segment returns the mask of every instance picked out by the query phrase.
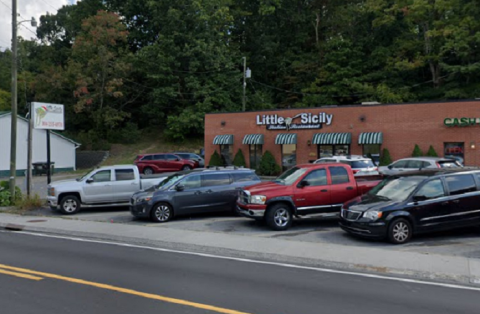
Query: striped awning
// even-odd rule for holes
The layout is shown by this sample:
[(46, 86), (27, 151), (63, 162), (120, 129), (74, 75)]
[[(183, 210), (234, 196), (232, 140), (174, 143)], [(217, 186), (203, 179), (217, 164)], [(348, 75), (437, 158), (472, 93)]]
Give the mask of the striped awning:
[(248, 134), (244, 136), (243, 140), (243, 144), (254, 145), (263, 145), (264, 143), (264, 135), (262, 134)]
[(282, 144), (280, 145), (287, 144), (297, 144), (297, 134), (295, 133), (281, 133), (277, 135), (275, 140), (275, 144)]
[(213, 144), (215, 145), (228, 144), (232, 145), (234, 140), (234, 136), (232, 135), (228, 135), (228, 134), (226, 135), (219, 135), (215, 136), (214, 141), (213, 139)]
[(365, 144), (382, 144), (383, 142), (383, 133), (381, 132), (366, 132), (360, 134), (358, 144), (362, 145)]
[(345, 144), (351, 144), (351, 133), (317, 133), (313, 135), (312, 144), (326, 145)]

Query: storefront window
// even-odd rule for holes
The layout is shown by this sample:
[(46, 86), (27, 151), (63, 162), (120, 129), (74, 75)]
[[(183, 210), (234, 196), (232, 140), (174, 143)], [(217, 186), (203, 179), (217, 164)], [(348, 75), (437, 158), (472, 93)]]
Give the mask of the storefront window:
[(220, 151), (221, 157), (223, 161), (225, 166), (229, 166), (232, 165), (233, 157), (232, 159), (233, 153), (233, 145), (223, 144), (221, 144), (220, 147)]
[(250, 168), (255, 169), (257, 169), (258, 168), (260, 164), (260, 160), (262, 155), (262, 145), (249, 145), (250, 163)]
[(285, 144), (283, 145), (282, 146), (282, 165), (283, 171), (284, 171), (296, 165), (296, 144)]
[(373, 162), (377, 165), (379, 165), (380, 159), (381, 144), (365, 144), (363, 145), (362, 146), (362, 154), (364, 157), (371, 158)]
[(343, 145), (340, 144), (336, 145), (318, 145), (318, 150), (317, 154), (318, 158), (329, 157), (336, 155), (337, 156), (343, 156), (350, 155), (350, 145)]
[(464, 165), (464, 143), (462, 142), (452, 142), (450, 143), (444, 143), (444, 156), (448, 158), (452, 158), (457, 160), (458, 161), (463, 165)]

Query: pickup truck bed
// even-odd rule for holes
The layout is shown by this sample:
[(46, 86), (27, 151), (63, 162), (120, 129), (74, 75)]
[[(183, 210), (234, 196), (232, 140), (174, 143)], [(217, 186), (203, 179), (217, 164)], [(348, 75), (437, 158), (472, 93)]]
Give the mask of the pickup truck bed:
[(273, 230), (285, 230), (290, 227), (294, 216), (329, 215), (333, 213), (338, 214), (344, 202), (366, 193), (381, 181), (378, 176), (355, 177), (351, 169), (348, 165), (336, 163), (325, 163), (321, 164), (311, 164), (299, 165), (288, 170), (273, 181), (265, 182), (244, 188), (240, 193), (237, 202), (238, 212), (243, 216), (256, 219), (263, 219)]

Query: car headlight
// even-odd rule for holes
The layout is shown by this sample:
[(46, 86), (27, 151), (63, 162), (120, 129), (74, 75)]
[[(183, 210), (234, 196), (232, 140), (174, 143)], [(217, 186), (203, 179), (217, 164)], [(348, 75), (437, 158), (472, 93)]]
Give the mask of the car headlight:
[(151, 200), (153, 198), (150, 196), (146, 197), (141, 197), (137, 198), (136, 202), (138, 203), (147, 202)]
[(254, 204), (265, 204), (266, 200), (266, 196), (262, 195), (252, 195), (250, 199), (250, 202)]
[(364, 218), (374, 221), (380, 218), (381, 218), (383, 213), (378, 211), (365, 211), (363, 215), (363, 219)]
[(53, 187), (49, 187), (48, 190), (48, 195), (51, 196), (55, 196), (55, 188)]

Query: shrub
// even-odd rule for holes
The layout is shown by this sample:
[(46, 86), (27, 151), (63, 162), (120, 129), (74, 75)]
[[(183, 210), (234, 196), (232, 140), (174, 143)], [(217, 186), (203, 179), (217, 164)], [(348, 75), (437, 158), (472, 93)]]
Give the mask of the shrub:
[(391, 157), (388, 149), (384, 148), (382, 152), (382, 154), (380, 158), (380, 166), (386, 166), (392, 163), (392, 159)]
[(245, 167), (246, 165), (245, 159), (243, 154), (242, 150), (239, 149), (237, 153), (234, 158), (233, 162), (231, 163), (235, 166), (240, 167)]
[(130, 144), (132, 144), (138, 141), (141, 137), (141, 133), (138, 129), (138, 127), (136, 124), (128, 122), (129, 123), (126, 123), (124, 127), (109, 132), (108, 137), (109, 141), (113, 143)]
[(213, 167), (216, 166), (223, 166), (224, 164), (221, 157), (217, 152), (216, 150), (215, 150), (211, 157), (209, 162), (209, 166)]
[(11, 201), (10, 185), (8, 181), (1, 181), (0, 184), (0, 206), (11, 206), (17, 201), (22, 199), (22, 193), (19, 187), (17, 185), (15, 188), (15, 201), (13, 204)]
[(417, 144), (416, 143), (414, 149), (412, 153), (412, 157), (418, 157), (423, 156), (423, 153)]
[(34, 194), (36, 195), (30, 196), (31, 197), (26, 196), (17, 201), (16, 201), (15, 205), (20, 209), (27, 210), (35, 209), (41, 207), (45, 202), (46, 201), (42, 200), (38, 194)]
[(432, 145), (431, 144), (427, 153), (426, 156), (433, 157), (438, 157), (438, 155)]
[(268, 151), (267, 150), (261, 158), (260, 163), (258, 170), (259, 174), (262, 175), (268, 175), (266, 176), (276, 175), (280, 174), (281, 170), (280, 166), (276, 163), (274, 156)]

